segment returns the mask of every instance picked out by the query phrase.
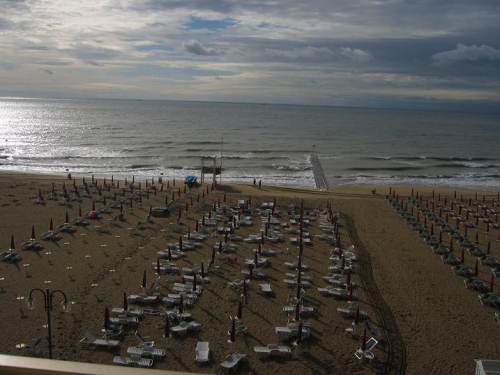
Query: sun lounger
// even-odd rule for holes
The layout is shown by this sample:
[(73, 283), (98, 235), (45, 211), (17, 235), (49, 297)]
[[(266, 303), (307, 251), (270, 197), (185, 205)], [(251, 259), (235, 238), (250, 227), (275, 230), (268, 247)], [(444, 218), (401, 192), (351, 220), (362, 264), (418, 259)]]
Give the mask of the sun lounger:
[(197, 322), (193, 321), (189, 322), (182, 321), (178, 326), (174, 326), (170, 328), (171, 333), (176, 333), (180, 335), (184, 335), (189, 331), (196, 331), (201, 329), (201, 324)]
[(152, 359), (143, 358), (139, 355), (131, 355), (131, 357), (114, 356), (113, 363), (120, 365), (124, 365), (127, 366), (132, 365), (136, 365), (139, 367), (148, 368), (146, 367), (151, 367), (153, 363)]
[(254, 351), (257, 353), (260, 358), (267, 358), (273, 356), (286, 357), (291, 356), (291, 351), (290, 347), (274, 344), (269, 344), (266, 346), (258, 346), (254, 347)]
[(380, 335), (374, 328), (370, 320), (365, 320), (365, 322), (364, 323), (367, 329), (367, 330), (371, 335), (373, 337), (380, 340), (381, 336)]
[(220, 368), (221, 372), (229, 372), (235, 370), (242, 361), (246, 360), (247, 357), (246, 354), (238, 353), (232, 353), (228, 355), (227, 355), (225, 359), (225, 361), (220, 364)]
[(204, 363), (209, 362), (210, 358), (209, 357), (210, 348), (209, 350), (209, 342), (197, 342), (197, 344), (195, 350), (195, 361), (198, 363)]
[(89, 345), (102, 346), (109, 347), (107, 348), (115, 347), (119, 346), (119, 341), (117, 340), (97, 339), (93, 334), (88, 331), (86, 331), (84, 336), (85, 337), (80, 340), (81, 343)]
[(273, 292), (270, 284), (259, 284), (259, 288), (264, 294), (269, 295), (273, 294)]
[(130, 326), (134, 326), (138, 325), (138, 317), (128, 316), (125, 314), (122, 315), (117, 316), (119, 317), (110, 317), (110, 320), (111, 324), (117, 324)]
[(132, 295), (128, 296), (128, 300), (133, 303), (137, 303), (152, 304), (156, 303), (159, 301), (158, 296), (150, 296), (143, 294), (139, 294), (135, 295)]
[[(356, 314), (357, 309), (353, 306), (352, 306), (348, 308), (337, 308), (337, 311), (345, 318), (354, 318)], [(360, 310), (359, 313), (359, 317), (364, 320), (368, 318), (366, 311)]]
[(143, 314), (143, 310), (139, 309), (131, 308), (127, 308), (129, 309), (125, 310), (122, 308), (113, 308), (111, 311), (112, 314), (117, 316), (125, 314), (126, 315), (130, 317), (141, 317)]
[(127, 354), (132, 355), (137, 355), (143, 357), (151, 357), (154, 359), (160, 359), (164, 357), (166, 353), (167, 352), (163, 349), (157, 349), (153, 347), (143, 346), (145, 347), (129, 347), (127, 350)]

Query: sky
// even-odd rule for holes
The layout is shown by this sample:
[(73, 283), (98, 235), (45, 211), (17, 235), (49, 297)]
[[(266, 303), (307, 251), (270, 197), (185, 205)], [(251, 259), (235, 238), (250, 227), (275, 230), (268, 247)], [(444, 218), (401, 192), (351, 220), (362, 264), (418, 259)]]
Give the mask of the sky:
[(157, 0), (0, 0), (0, 97), (153, 99), (271, 103), (481, 111), (500, 111), (500, 0)]

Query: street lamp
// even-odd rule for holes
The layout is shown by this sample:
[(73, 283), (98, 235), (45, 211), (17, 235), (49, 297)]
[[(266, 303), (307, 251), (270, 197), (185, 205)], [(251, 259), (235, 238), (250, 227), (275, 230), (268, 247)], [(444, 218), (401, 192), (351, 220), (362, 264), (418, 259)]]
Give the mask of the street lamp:
[(35, 300), (32, 295), (34, 291), (38, 291), (42, 293), (44, 297), (44, 307), (47, 314), (48, 341), (49, 347), (49, 358), (52, 359), (52, 346), (51, 323), (51, 312), (53, 308), (53, 295), (58, 292), (65, 298), (61, 303), (61, 307), (63, 312), (69, 312), (72, 304), (68, 300), (64, 292), (60, 290), (55, 290), (50, 292), (48, 288), (45, 291), (39, 288), (31, 289), (29, 296), (26, 300), (27, 307), (29, 310), (33, 310), (35, 306)]

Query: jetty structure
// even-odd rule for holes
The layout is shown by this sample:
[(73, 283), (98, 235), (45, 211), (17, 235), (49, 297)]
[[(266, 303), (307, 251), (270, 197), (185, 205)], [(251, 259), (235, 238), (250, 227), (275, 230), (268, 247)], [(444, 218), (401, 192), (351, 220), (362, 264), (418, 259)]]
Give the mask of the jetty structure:
[(313, 152), (311, 155), (311, 161), (316, 187), (317, 189), (322, 190), (328, 190), (328, 184), (327, 182), (317, 154)]

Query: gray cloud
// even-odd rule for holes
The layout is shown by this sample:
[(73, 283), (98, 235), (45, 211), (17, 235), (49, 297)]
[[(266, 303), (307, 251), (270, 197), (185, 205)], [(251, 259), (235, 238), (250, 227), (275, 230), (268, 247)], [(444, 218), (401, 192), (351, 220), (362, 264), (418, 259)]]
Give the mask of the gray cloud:
[(495, 61), (500, 61), (500, 49), (496, 49), (486, 45), (479, 46), (475, 45), (467, 46), (463, 44), (458, 44), (456, 49), (437, 53), (431, 56), (434, 65), (439, 66), (449, 65), (450, 64), (463, 62), (468, 63), (487, 63)]
[(192, 54), (200, 56), (218, 56), (224, 53), (221, 51), (211, 47), (206, 47), (202, 44), (199, 42), (195, 40), (188, 40), (184, 45), (184, 50), (189, 53)]
[[(0, 95), (19, 86), (19, 82), (25, 82), (26, 96), (45, 91), (52, 97), (63, 87), (76, 94), (80, 87), (86, 87), (85, 96), (103, 94), (97, 89), (106, 83), (111, 97), (116, 86), (127, 85), (129, 94), (152, 98), (175, 97), (176, 82), (188, 76), (192, 85), (182, 87), (183, 97), (210, 100), (216, 91), (219, 97), (261, 101), (256, 92), (272, 92), (277, 102), (298, 101), (301, 94), (303, 103), (333, 104), (332, 86), (356, 103), (358, 98), (376, 98), (377, 105), (385, 100), (389, 107), (396, 99), (407, 104), (421, 100), (449, 103), (469, 95), (474, 100), (500, 101), (500, 1), (440, 0), (400, 0), (396, 1), (364, 0), (194, 0), (105, 0), (99, 8), (90, 2), (0, 0), (0, 17), (2, 69), (9, 69), (9, 74), (3, 74)], [(57, 84), (36, 76), (28, 75), (34, 65), (59, 78)], [(158, 78), (146, 88), (140, 85), (144, 77)], [(205, 85), (207, 76), (212, 77), (210, 89)], [(26, 76), (34, 77), (26, 83)], [(170, 93), (164, 87), (173, 87)], [(71, 66), (71, 78), (67, 73)]]

